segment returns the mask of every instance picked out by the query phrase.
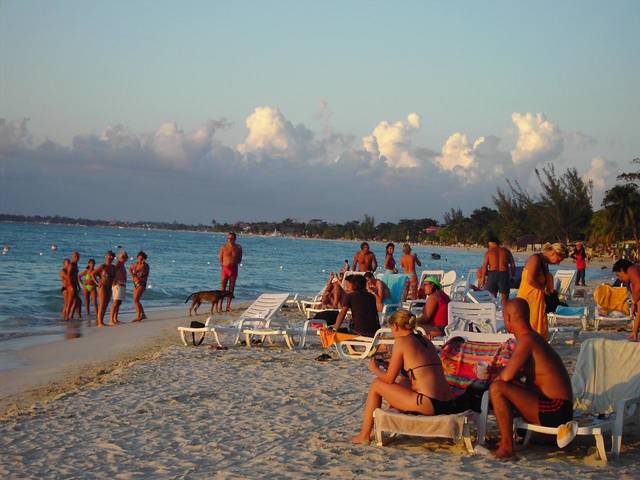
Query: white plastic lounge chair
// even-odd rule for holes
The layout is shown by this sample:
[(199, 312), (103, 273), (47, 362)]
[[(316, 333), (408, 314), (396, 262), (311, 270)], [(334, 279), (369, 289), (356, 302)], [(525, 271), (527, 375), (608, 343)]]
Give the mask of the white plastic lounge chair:
[(564, 326), (558, 325), (558, 321), (566, 320), (579, 320), (582, 326), (582, 330), (587, 330), (588, 306), (574, 307), (566, 307), (561, 305), (557, 307), (555, 312), (551, 312), (547, 314), (549, 335), (549, 343), (552, 343), (556, 336), (561, 333), (566, 333), (572, 335), (574, 343), (576, 342), (580, 332), (580, 327)]
[(225, 333), (234, 335), (234, 345), (238, 343), (242, 329), (251, 326), (256, 326), (269, 327), (271, 319), (282, 306), (289, 296), (289, 293), (266, 293), (259, 296), (241, 315), (232, 325), (222, 325), (214, 323), (213, 316), (208, 317), (205, 323), (205, 327), (200, 328), (182, 327), (178, 327), (182, 341), (186, 345), (188, 345), (186, 334), (191, 333), (205, 336), (210, 333), (218, 347), (222, 347), (219, 336), (220, 333)]
[[(631, 318), (629, 314), (629, 300), (630, 302), (628, 291), (625, 287), (613, 287), (604, 284), (597, 287), (594, 291), (594, 301), (595, 305), (594, 316), (594, 330), (598, 331), (601, 322), (630, 322)], [(616, 302), (616, 306), (611, 305), (607, 306), (599, 303), (598, 297), (599, 299), (598, 290), (604, 289), (605, 292), (609, 291), (611, 296), (623, 299), (622, 303)], [(626, 306), (626, 310), (627, 311), (622, 312), (622, 307)], [(621, 310), (616, 310), (617, 306), (621, 308)]]
[(442, 289), (450, 298), (456, 281), (457, 275), (454, 270), (450, 270), (444, 274), (441, 280)]
[[(608, 432), (612, 434), (612, 453), (619, 458), (622, 441), (623, 428), (626, 420), (635, 412), (636, 422), (640, 424), (640, 345), (634, 342), (609, 340), (601, 338), (590, 338), (582, 344), (572, 378), (572, 386), (574, 398), (574, 418), (578, 423), (577, 435), (595, 436), (596, 446), (601, 460), (607, 462), (607, 457), (604, 444), (603, 434)], [(517, 417), (514, 421), (514, 429), (523, 429), (527, 431), (523, 444), (528, 445), (532, 432), (557, 435), (557, 428), (545, 427), (528, 423)]]
[[(394, 341), (391, 333), (391, 329), (385, 327), (377, 330), (374, 337), (358, 336), (348, 340), (336, 341), (334, 344), (340, 358), (345, 360), (362, 359), (369, 357), (375, 354), (381, 345), (393, 345)], [(427, 333), (420, 327), (416, 327), (415, 331), (423, 335)]]
[(573, 291), (576, 272), (575, 270), (566, 270), (560, 269), (555, 272), (553, 279), (554, 283), (554, 287), (558, 293), (558, 297), (562, 300), (571, 300)]
[(452, 290), (451, 295), (451, 300), (456, 301), (464, 301), (467, 297), (467, 293), (470, 289), (470, 285), (477, 280), (477, 274), (475, 270), (469, 270), (466, 276), (456, 282)]
[(382, 312), (380, 312), (380, 321), (381, 325), (384, 325), (389, 316), (398, 309), (402, 307), (402, 298), (409, 276), (402, 274), (391, 274), (385, 273), (376, 275), (376, 278), (385, 283), (389, 289), (390, 294), (390, 298), (385, 301)]
[(477, 303), (475, 304), (484, 303), (492, 303), (496, 304), (496, 298), (489, 291), (485, 290), (481, 290), (475, 291), (470, 289), (467, 293), (467, 299), (472, 303)]
[(445, 274), (445, 270), (423, 270), (420, 275), (418, 286), (419, 287), (423, 284), (425, 279), (428, 277), (434, 277), (439, 281), (441, 281)]
[(497, 331), (496, 310), (496, 305), (493, 303), (478, 303), (450, 302), (448, 305), (448, 324), (445, 330), (446, 337), (450, 337), (450, 332), (458, 330), (467, 330), (486, 333), (494, 333)]

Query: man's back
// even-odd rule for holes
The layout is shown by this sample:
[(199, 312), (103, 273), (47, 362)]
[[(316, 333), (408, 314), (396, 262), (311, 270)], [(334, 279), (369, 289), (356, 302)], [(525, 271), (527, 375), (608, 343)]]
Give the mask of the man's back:
[(368, 336), (373, 336), (379, 328), (379, 322), (378, 313), (376, 305), (376, 300), (374, 295), (365, 291), (355, 291), (347, 295), (344, 306), (349, 307), (352, 313), (352, 327), (353, 331), (361, 335)]
[(570, 377), (560, 357), (544, 338), (535, 331), (532, 331), (525, 334), (517, 335), (518, 347), (528, 347), (531, 353), (530, 360), (526, 373), (528, 378), (536, 385), (542, 394), (549, 398), (568, 400), (572, 399), (572, 390)]
[(504, 272), (509, 270), (510, 265), (515, 267), (515, 262), (514, 262), (512, 254), (508, 248), (504, 247), (498, 247), (498, 271)]

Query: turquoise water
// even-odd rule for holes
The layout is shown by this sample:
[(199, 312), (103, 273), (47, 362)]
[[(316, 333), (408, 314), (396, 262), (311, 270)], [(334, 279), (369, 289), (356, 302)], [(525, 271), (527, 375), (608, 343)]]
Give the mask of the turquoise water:
[[(188, 295), (194, 291), (218, 288), (220, 271), (217, 258), (219, 246), (227, 240), (224, 234), (51, 225), (2, 223), (0, 227), (0, 244), (8, 244), (11, 248), (7, 254), (0, 256), (0, 340), (29, 336), (46, 336), (65, 333), (65, 324), (59, 319), (62, 303), (58, 273), (63, 260), (74, 250), (80, 251), (79, 269), (83, 270), (89, 258), (94, 258), (99, 266), (106, 251), (124, 247), (132, 258), (141, 249), (146, 251), (151, 269), (148, 288), (143, 298), (144, 306), (181, 306)], [(340, 269), (345, 258), (351, 262), (360, 242), (293, 239), (278, 237), (249, 237), (240, 235), (237, 239), (245, 252), (236, 288), (237, 300), (253, 299), (263, 292), (298, 292), (304, 294), (315, 294), (322, 288), (330, 271)], [(459, 276), (482, 263), (482, 253), (416, 246), (414, 250), (423, 261), (423, 269), (455, 269)], [(384, 258), (384, 245), (371, 243), (371, 247), (381, 265)], [(605, 272), (595, 269), (588, 272), (587, 277), (610, 276)], [(132, 310), (131, 287), (124, 305), (125, 310)], [(430, 252), (441, 253), (441, 260), (430, 260)], [(57, 245), (58, 251), (51, 251), (51, 244)]]

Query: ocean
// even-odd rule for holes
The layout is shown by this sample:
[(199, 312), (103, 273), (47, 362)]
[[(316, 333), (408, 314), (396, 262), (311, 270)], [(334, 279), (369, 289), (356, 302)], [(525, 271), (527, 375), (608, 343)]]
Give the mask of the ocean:
[[(28, 337), (44, 340), (56, 338), (65, 333), (65, 323), (60, 320), (62, 301), (58, 274), (64, 258), (68, 258), (74, 249), (80, 252), (79, 270), (83, 271), (90, 257), (101, 265), (106, 250), (126, 249), (133, 260), (140, 249), (146, 251), (151, 269), (147, 290), (141, 300), (145, 307), (183, 306), (187, 296), (194, 291), (220, 288), (219, 248), (226, 240), (225, 233), (209, 233), (35, 224), (0, 223), (0, 244), (10, 246), (10, 251), (0, 256), (0, 342)], [(236, 289), (236, 300), (250, 300), (265, 292), (287, 292), (314, 295), (323, 287), (330, 271), (339, 271), (345, 258), (351, 262), (360, 242), (247, 236), (239, 234), (238, 241), (243, 247), (244, 254)], [(457, 270), (458, 278), (482, 263), (481, 252), (439, 248), (428, 246), (413, 246), (423, 264), (422, 269)], [(381, 266), (384, 259), (385, 245), (371, 242), (371, 247)], [(587, 278), (610, 278), (610, 272), (594, 268), (587, 271)], [(126, 300), (123, 306), (123, 312), (133, 311), (130, 280)], [(441, 254), (441, 260), (431, 260), (431, 253)], [(396, 261), (401, 253), (400, 245), (396, 245)], [(84, 316), (83, 305), (83, 323), (91, 325)]]

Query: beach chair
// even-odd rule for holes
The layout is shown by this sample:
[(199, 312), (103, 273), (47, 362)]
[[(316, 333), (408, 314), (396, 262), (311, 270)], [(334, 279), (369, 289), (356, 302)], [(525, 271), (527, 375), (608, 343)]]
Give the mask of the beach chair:
[(478, 304), (483, 303), (492, 303), (496, 304), (496, 298), (489, 291), (485, 290), (480, 290), (476, 291), (472, 290), (468, 290), (466, 298), (472, 303)]
[(451, 271), (446, 272), (442, 278), (441, 283), (443, 292), (447, 294), (447, 296), (451, 297), (454, 286), (456, 282), (457, 275), (454, 270), (449, 270)]
[[(609, 340), (601, 338), (591, 338), (582, 343), (572, 378), (572, 385), (574, 400), (574, 418), (578, 423), (577, 435), (594, 436), (598, 453), (603, 462), (607, 462), (607, 457), (603, 434), (610, 432), (612, 440), (611, 452), (619, 458), (622, 442), (623, 429), (634, 413), (636, 423), (640, 425), (640, 345), (634, 342)], [(514, 430), (525, 430), (524, 446), (528, 445), (532, 432), (557, 435), (558, 428), (545, 427), (528, 423), (520, 418), (514, 418)]]
[(428, 277), (434, 277), (439, 281), (441, 282), (445, 274), (445, 270), (423, 270), (420, 275), (418, 286), (419, 287), (423, 284), (425, 279)]
[(570, 334), (573, 338), (573, 342), (577, 341), (580, 331), (580, 327), (564, 326), (558, 325), (558, 321), (564, 321), (573, 320), (580, 321), (582, 326), (582, 330), (587, 330), (588, 306), (576, 307), (568, 307), (559, 305), (554, 312), (551, 312), (547, 314), (549, 336), (549, 343), (552, 343), (556, 336), (563, 333)]
[(289, 296), (289, 293), (266, 293), (260, 295), (240, 316), (232, 325), (225, 325), (214, 323), (214, 317), (210, 316), (206, 319), (205, 326), (200, 328), (184, 327), (177, 327), (184, 345), (188, 345), (187, 336), (190, 333), (194, 335), (194, 344), (196, 335), (203, 335), (197, 344), (201, 344), (207, 334), (211, 334), (217, 346), (222, 347), (220, 340), (219, 335), (223, 333), (234, 335), (233, 345), (238, 343), (243, 328), (247, 328), (251, 326), (256, 326), (269, 327), (272, 318), (280, 309)]
[(498, 328), (496, 316), (496, 307), (495, 303), (478, 303), (450, 302), (448, 305), (448, 324), (445, 330), (445, 335), (450, 338), (450, 332), (458, 330), (466, 330), (487, 333), (493, 333), (497, 332)]
[(499, 368), (504, 367), (511, 357), (514, 348), (513, 335), (491, 334), (459, 331), (454, 333), (450, 340), (440, 351), (445, 376), (454, 394), (460, 395), (472, 384), (481, 391), (485, 389), (480, 404), (480, 413), (470, 410), (457, 414), (448, 415), (428, 416), (401, 413), (394, 410), (376, 409), (374, 413), (374, 432), (377, 446), (383, 446), (383, 433), (399, 434), (435, 438), (449, 438), (456, 442), (463, 440), (468, 453), (474, 452), (470, 434), (470, 424), (476, 424), (478, 432), (478, 443), (483, 444), (485, 440), (486, 427), (489, 405), (488, 386), (491, 379), (478, 380), (476, 366), (480, 362)]
[(373, 356), (381, 345), (393, 345), (394, 341), (391, 332), (391, 328), (380, 328), (373, 337), (359, 336), (354, 335), (345, 340), (336, 340), (334, 344), (339, 357), (344, 360), (353, 360), (364, 359), (368, 357)]
[(559, 300), (564, 300), (566, 301), (571, 300), (573, 291), (576, 272), (575, 270), (564, 270), (560, 269), (555, 272), (553, 279), (554, 287), (558, 293)]
[(629, 302), (629, 291), (624, 287), (615, 287), (605, 284), (601, 284), (594, 290), (593, 295), (595, 305), (594, 318), (594, 330), (598, 331), (601, 322), (631, 322)]
[(454, 301), (464, 301), (467, 297), (467, 293), (470, 289), (470, 285), (477, 280), (477, 274), (475, 270), (469, 270), (467, 275), (460, 280), (456, 282), (452, 290), (450, 298)]
[(390, 297), (384, 301), (383, 311), (380, 314), (380, 319), (381, 325), (384, 325), (389, 316), (398, 309), (402, 308), (402, 298), (409, 276), (402, 274), (393, 274), (385, 273), (376, 275), (376, 278), (385, 283), (389, 289), (390, 293)]

